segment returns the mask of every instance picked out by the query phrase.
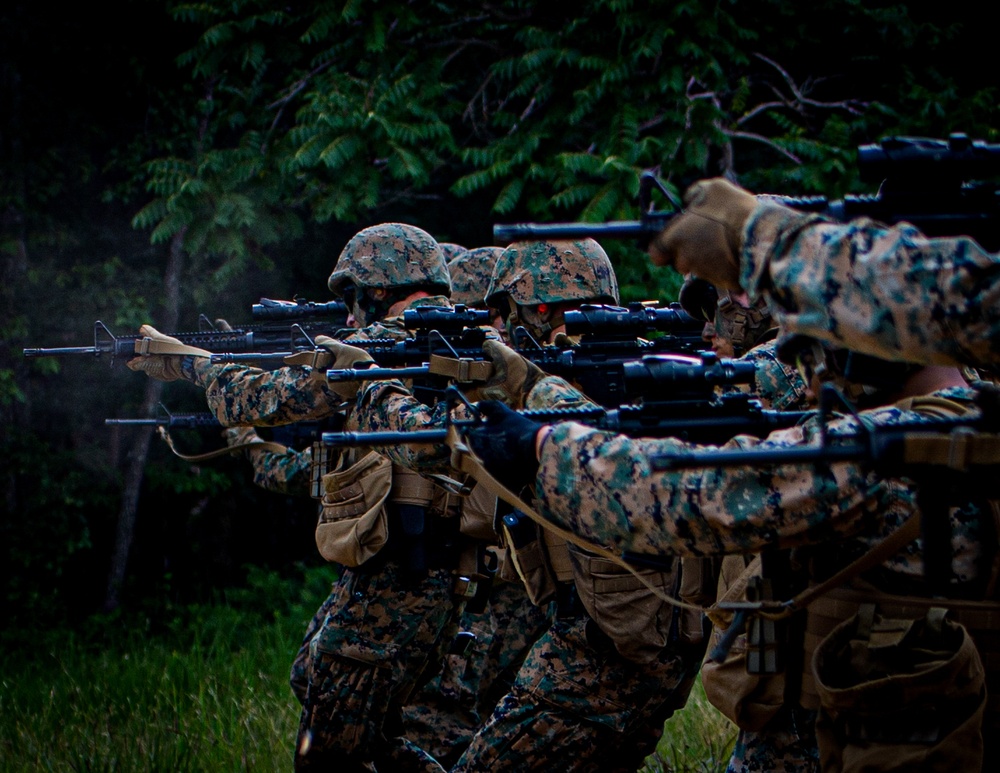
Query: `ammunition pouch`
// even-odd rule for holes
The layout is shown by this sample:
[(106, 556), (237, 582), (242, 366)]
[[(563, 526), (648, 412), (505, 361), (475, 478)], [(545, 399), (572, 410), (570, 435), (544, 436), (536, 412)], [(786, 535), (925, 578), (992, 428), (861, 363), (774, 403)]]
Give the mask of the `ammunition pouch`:
[(819, 693), (811, 664), (815, 653), (836, 627), (857, 614), (862, 605), (874, 604), (877, 612), (886, 619), (911, 620), (924, 618), (931, 607), (940, 607), (948, 610), (949, 619), (963, 626), (973, 641), (985, 670), (985, 678), (989, 699), (985, 709), (984, 730), (990, 737), (1000, 732), (1000, 603), (993, 601), (980, 601), (900, 596), (883, 593), (874, 589), (836, 589), (813, 601), (807, 608), (805, 642), (805, 668), (802, 680), (801, 704), (807, 708), (819, 708)]
[[(734, 639), (725, 657), (720, 661), (705, 659), (701, 670), (702, 682), (709, 702), (741, 729), (749, 731), (758, 731), (774, 717), (785, 702), (786, 676), (785, 672), (775, 673), (751, 673), (748, 667), (747, 656), (750, 645), (747, 632), (743, 632)], [(718, 586), (718, 602), (743, 601), (746, 597), (748, 584), (761, 575), (761, 561), (758, 555), (747, 565), (743, 556), (725, 556), (722, 562)], [(708, 612), (714, 624), (709, 643), (709, 651), (716, 647), (732, 623), (732, 613), (714, 606)]]
[(502, 542), (508, 552), (509, 566), (513, 567), (519, 580), (523, 583), (530, 601), (536, 605), (541, 605), (554, 598), (557, 588), (557, 578), (550, 563), (544, 532), (538, 524), (519, 511), (512, 511), (501, 518)]
[(355, 568), (373, 557), (387, 544), (389, 534), (388, 516), (385, 506), (392, 487), (392, 464), (385, 456), (372, 452), (346, 469), (338, 469), (321, 476), (322, 496), (319, 518), (315, 534), (317, 549), (326, 560)]
[(635, 576), (640, 575), (651, 585), (668, 595), (675, 594), (679, 579), (677, 569), (681, 562), (675, 558), (671, 572), (654, 569), (635, 568), (633, 573), (606, 559), (586, 552), (575, 546), (568, 546), (568, 555), (572, 563), (576, 592), (586, 613), (612, 642), (621, 656), (633, 662), (642, 664), (652, 662), (670, 641), (675, 609), (661, 599)]
[(979, 770), (982, 766), (983, 750), (982, 725), (986, 696), (983, 666), (969, 633), (962, 625), (946, 618), (944, 608), (931, 607), (918, 619), (885, 617), (875, 613), (875, 604), (861, 604), (858, 613), (835, 627), (819, 644), (811, 662), (819, 704), (816, 732), (823, 771), (863, 770), (868, 771), (920, 770), (925, 771)]

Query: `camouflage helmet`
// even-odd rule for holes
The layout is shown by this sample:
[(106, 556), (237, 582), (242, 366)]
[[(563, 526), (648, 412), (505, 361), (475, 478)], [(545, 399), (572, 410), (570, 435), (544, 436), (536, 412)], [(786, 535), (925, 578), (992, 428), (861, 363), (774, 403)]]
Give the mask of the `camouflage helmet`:
[(438, 242), (444, 255), (446, 262), (450, 263), (457, 258), (468, 252), (467, 248), (459, 244), (447, 242)]
[(493, 274), (495, 266), (504, 250), (499, 247), (481, 247), (470, 250), (448, 262), (448, 267), (452, 283), (452, 292), (451, 299), (453, 303), (465, 305), (472, 308), (484, 308), (486, 292)]
[(601, 246), (591, 238), (579, 241), (519, 242), (509, 245), (500, 256), (486, 294), (486, 303), (491, 306), (498, 306), (502, 295), (506, 295), (519, 306), (535, 306), (540, 304), (567, 301), (619, 303), (619, 295), (617, 281), (609, 258)]
[(364, 229), (351, 238), (342, 251), (328, 281), (329, 289), (338, 296), (345, 284), (352, 283), (358, 287), (391, 289), (420, 286), (449, 296), (451, 288), (450, 278), (442, 250), (432, 236), (420, 228), (402, 223), (386, 223)]

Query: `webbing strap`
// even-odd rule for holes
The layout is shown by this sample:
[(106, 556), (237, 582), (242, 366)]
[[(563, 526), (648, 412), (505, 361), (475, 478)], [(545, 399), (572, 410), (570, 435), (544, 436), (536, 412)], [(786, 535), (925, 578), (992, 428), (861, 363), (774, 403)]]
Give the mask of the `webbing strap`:
[(177, 342), (144, 336), (136, 339), (134, 346), (135, 353), (141, 355), (166, 355), (210, 357), (211, 353), (207, 350)]
[(706, 612), (704, 607), (685, 602), (668, 594), (651, 583), (617, 553), (601, 545), (596, 544), (547, 520), (490, 474), (460, 436), (456, 427), (449, 426), (447, 444), (452, 452), (452, 466), (471, 476), (496, 496), (523, 513), (540, 526), (564, 540), (613, 563), (627, 570), (648, 590), (661, 600), (674, 607), (701, 612)]
[(494, 374), (494, 364), (488, 360), (474, 360), (466, 358), (453, 358), (432, 354), (429, 363), (429, 370), (430, 374), (445, 376), (460, 383), (479, 382), (486, 382)]
[(177, 449), (166, 427), (158, 426), (158, 433), (175, 455), (188, 462), (201, 462), (227, 455), (252, 447), (264, 451), (269, 451), (275, 453), (286, 453), (289, 449), (285, 446), (277, 443), (261, 440), (252, 441), (235, 444), (209, 452), (193, 455), (182, 454)]

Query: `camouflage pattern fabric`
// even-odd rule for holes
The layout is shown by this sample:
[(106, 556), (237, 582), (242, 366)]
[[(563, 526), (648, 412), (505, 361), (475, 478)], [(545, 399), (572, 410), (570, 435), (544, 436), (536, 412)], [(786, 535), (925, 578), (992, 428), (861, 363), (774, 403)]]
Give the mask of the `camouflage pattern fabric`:
[(907, 223), (890, 227), (864, 218), (840, 225), (766, 201), (758, 203), (747, 225), (741, 261), (741, 284), (753, 297), (768, 296), (774, 314), (787, 333), (803, 334), (889, 360), (907, 360), (928, 364), (996, 365), (1000, 360), (1000, 259), (967, 238), (927, 238)]
[[(567, 422), (555, 426), (541, 449), (537, 488), (542, 512), (547, 518), (588, 538), (621, 551), (692, 556), (755, 552), (771, 545), (790, 547), (844, 538), (845, 561), (860, 555), (910, 517), (916, 510), (916, 489), (904, 479), (881, 478), (859, 464), (842, 462), (825, 466), (787, 465), (734, 468), (710, 468), (665, 472), (652, 469), (648, 459), (658, 454), (675, 454), (700, 448), (676, 439), (630, 439)], [(958, 582), (977, 578), (982, 555), (979, 511), (972, 505), (951, 511), (953, 570)], [(743, 436), (729, 441), (722, 449), (785, 448), (806, 445), (817, 441), (818, 423), (813, 419), (799, 426), (773, 433), (764, 440)], [(888, 561), (888, 570), (917, 579), (924, 576), (919, 539)], [(927, 420), (925, 416), (891, 406), (860, 413), (867, 425), (885, 425)], [(952, 387), (933, 394), (972, 406), (973, 390)], [(829, 424), (830, 436), (856, 433), (857, 419), (845, 417)]]
[(533, 647), (509, 692), (503, 697), (452, 771), (458, 773), (505, 771), (635, 771), (655, 747), (665, 719), (685, 701), (696, 674), (700, 657), (687, 657), (665, 650), (657, 661), (640, 667), (620, 657), (611, 645), (600, 637), (588, 637), (589, 619), (584, 616), (570, 620), (557, 620)]
[(346, 569), (336, 586), (325, 618), (310, 643), (309, 684), (298, 735), (296, 770), (328, 770), (346, 763), (386, 763), (393, 770), (427, 769), (433, 759), (403, 737), (402, 706), (410, 700), (425, 673), (439, 661), (446, 637), (442, 636), (456, 611), (452, 603), (453, 577), (451, 570), (430, 570), (423, 578), (415, 579), (391, 560), (375, 574)]
[(595, 240), (587, 239), (578, 241), (518, 242), (507, 247), (498, 260), (485, 297), (489, 306), (497, 306), (501, 295), (507, 295), (518, 304), (525, 306), (576, 300), (597, 303), (618, 303), (619, 295), (617, 280), (608, 256)]
[(779, 411), (802, 410), (808, 409), (810, 399), (807, 390), (807, 386), (795, 368), (778, 360), (776, 352), (776, 345), (773, 341), (756, 346), (744, 355), (740, 360), (754, 362), (756, 367), (753, 394), (767, 408)]
[(440, 248), (447, 264), (452, 262), (452, 261), (470, 251), (465, 247), (456, 243), (446, 242), (438, 242)]
[(473, 634), (465, 651), (459, 648), (444, 655), (440, 672), (417, 693), (403, 711), (405, 734), (443, 765), (450, 768), (469, 744), (477, 730), (489, 716), (498, 700), (507, 692), (530, 647), (551, 626), (552, 606), (540, 607), (531, 604), (521, 583), (494, 581), (487, 608), (480, 612), (463, 612), (460, 625), (462, 635)]
[(364, 229), (349, 240), (342, 251), (328, 281), (329, 290), (339, 296), (344, 285), (350, 282), (359, 287), (393, 289), (412, 287), (437, 288), (444, 296), (450, 294), (451, 284), (444, 255), (440, 247), (430, 234), (414, 226), (400, 223), (384, 223)]
[(463, 304), (471, 308), (486, 308), (485, 297), (496, 264), (504, 249), (497, 247), (479, 247), (449, 259), (448, 268), (452, 283), (451, 301), (455, 304)]
[[(420, 683), (437, 671), (441, 653), (460, 612), (452, 601), (453, 579), (451, 570), (431, 570), (422, 579), (407, 575), (393, 559), (375, 571), (346, 570), (309, 629), (309, 658), (305, 666), (299, 660), (292, 677), (298, 692), (303, 673), (307, 686), (297, 745), (296, 768), (304, 770), (335, 765), (340, 769), (361, 769), (379, 759), (391, 770), (441, 770), (432, 757), (402, 735), (402, 707)], [(333, 411), (347, 410), (347, 427), (353, 427), (352, 409), (326, 388), (325, 379), (313, 378), (310, 367), (292, 366), (266, 371), (238, 364), (211, 364), (205, 357), (184, 361), (184, 376), (205, 388), (209, 406), (224, 425), (276, 425), (329, 416)], [(350, 340), (392, 337), (400, 339), (407, 335), (399, 317), (359, 330)], [(448, 305), (444, 297), (422, 298), (410, 305)]]
[[(649, 661), (639, 664), (621, 656), (612, 640), (584, 612), (571, 617), (556, 620), (530, 650), (509, 691), (501, 698), (487, 722), (479, 729), (453, 771), (523, 770), (610, 771), (634, 771), (655, 748), (665, 720), (686, 702), (701, 660), (700, 649), (669, 645), (656, 652)], [(528, 397), (526, 408), (569, 408), (590, 404), (584, 394), (561, 379), (549, 376), (538, 381)], [(575, 561), (574, 570), (576, 582), (595, 582)]]
[(785, 773), (818, 773), (820, 767), (815, 728), (816, 711), (795, 707), (783, 706), (764, 728), (757, 732), (740, 731), (733, 754), (727, 767), (727, 773), (768, 773), (772, 771), (781, 771)]

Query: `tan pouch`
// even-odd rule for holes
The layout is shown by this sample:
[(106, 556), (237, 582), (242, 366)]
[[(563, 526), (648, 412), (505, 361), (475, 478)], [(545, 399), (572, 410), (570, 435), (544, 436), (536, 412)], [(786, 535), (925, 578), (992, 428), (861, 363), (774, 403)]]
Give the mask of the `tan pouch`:
[(322, 477), (323, 494), (319, 519), (316, 531), (316, 543), (320, 553), (326, 560), (352, 567), (360, 565), (378, 553), (388, 540), (388, 519), (384, 505), (392, 488), (392, 465), (389, 459), (372, 451), (348, 469), (330, 472)]
[[(585, 552), (574, 546), (569, 546), (569, 556), (574, 568), (574, 580), (580, 601), (591, 618), (614, 643), (619, 653), (628, 660), (638, 663), (651, 663), (669, 642), (673, 613), (673, 608), (657, 596), (631, 572), (608, 560)], [(673, 593), (676, 582), (676, 571), (665, 572), (652, 569), (636, 568), (635, 572), (666, 594)]]
[(811, 662), (821, 706), (815, 727), (823, 771), (980, 771), (983, 751), (981, 728), (986, 701), (984, 668), (966, 628), (946, 617), (944, 608), (934, 607), (918, 620), (881, 617), (872, 604), (864, 604), (858, 614), (840, 624), (820, 643)]
[(469, 495), (461, 499), (460, 533), (475, 539), (487, 541), (492, 543), (497, 541), (497, 534), (495, 530), (495, 520), (497, 505), (497, 496), (488, 491), (486, 485), (476, 484)]
[[(706, 659), (702, 665), (701, 676), (708, 701), (742, 730), (758, 731), (778, 712), (785, 700), (786, 674), (748, 674), (746, 663), (747, 635), (745, 631), (734, 639), (728, 653), (721, 663)], [(742, 556), (726, 556), (722, 562), (718, 592), (718, 602), (745, 600), (747, 583), (750, 578), (761, 573), (761, 562), (758, 555), (747, 566)], [(713, 626), (708, 647), (710, 652), (719, 642), (732, 622), (732, 613), (714, 606), (708, 610)]]
[[(507, 551), (510, 566), (514, 568), (516, 575), (523, 584), (530, 601), (536, 605), (541, 605), (554, 598), (556, 591), (556, 579), (550, 566), (548, 554), (539, 526), (523, 514), (519, 519), (513, 514), (504, 517), (501, 522), (503, 544)], [(512, 524), (511, 518), (517, 519)]]

